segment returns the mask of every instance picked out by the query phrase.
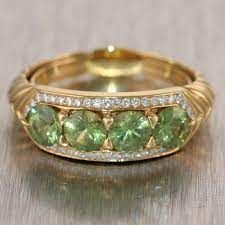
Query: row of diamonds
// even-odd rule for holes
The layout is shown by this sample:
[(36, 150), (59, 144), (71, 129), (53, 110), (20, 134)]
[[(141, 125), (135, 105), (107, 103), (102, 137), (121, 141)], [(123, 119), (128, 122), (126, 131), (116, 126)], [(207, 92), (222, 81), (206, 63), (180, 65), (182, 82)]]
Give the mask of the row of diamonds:
[(147, 96), (141, 97), (126, 97), (122, 98), (112, 97), (111, 98), (107, 97), (100, 98), (100, 97), (93, 98), (85, 97), (78, 97), (66, 96), (68, 97), (56, 95), (43, 93), (38, 93), (35, 97), (27, 106), (25, 110), (25, 115), (28, 113), (29, 109), (39, 102), (44, 103), (51, 104), (68, 107), (81, 108), (99, 110), (108, 110), (131, 109), (129, 108), (138, 109), (142, 109), (150, 107), (158, 107), (167, 106), (175, 104), (179, 104), (182, 108), (186, 110), (191, 119), (193, 117), (193, 113), (191, 108), (189, 104), (185, 98), (182, 93), (178, 93), (169, 95), (164, 95), (148, 97)]
[(76, 159), (85, 160), (99, 161), (106, 162), (124, 162), (134, 160), (139, 160), (153, 157), (158, 154), (166, 152), (167, 150), (163, 148), (157, 148), (149, 150), (146, 150), (134, 152), (89, 152), (77, 151), (73, 149), (68, 149), (60, 146), (54, 145), (56, 146), (51, 146), (46, 148), (51, 152), (57, 154), (64, 155), (64, 156)]

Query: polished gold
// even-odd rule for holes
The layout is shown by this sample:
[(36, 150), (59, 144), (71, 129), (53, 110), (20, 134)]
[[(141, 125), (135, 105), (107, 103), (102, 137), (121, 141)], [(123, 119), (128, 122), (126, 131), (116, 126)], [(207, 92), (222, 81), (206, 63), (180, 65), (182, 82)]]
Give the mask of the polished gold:
[[(57, 107), (59, 111), (58, 115), (61, 123), (69, 110), (77, 110), (85, 108), (83, 104), (79, 106), (70, 105), (70, 97), (85, 99), (104, 98), (104, 99), (116, 97), (122, 99), (126, 98), (130, 99), (135, 97), (140, 98), (148, 96), (161, 96), (172, 95), (178, 93), (182, 93), (190, 105), (194, 115), (191, 122), (191, 131), (186, 141), (181, 147), (185, 145), (193, 135), (201, 124), (207, 119), (211, 112), (214, 97), (211, 88), (199, 72), (193, 70), (175, 61), (153, 54), (136, 52), (132, 50), (117, 48), (109, 45), (106, 49), (102, 49), (89, 53), (82, 52), (73, 54), (67, 54), (54, 59), (45, 61), (31, 67), (23, 72), (13, 83), (9, 93), (10, 105), (27, 131), (26, 111), (28, 106), (35, 100), (37, 95), (45, 93), (49, 95), (57, 95), (64, 96), (68, 104), (60, 105), (53, 101), (47, 104)], [(100, 114), (104, 125), (107, 131), (111, 127), (114, 118), (118, 111), (137, 110), (144, 110), (154, 128), (158, 119), (155, 112), (159, 106), (152, 105), (144, 108), (138, 105), (136, 109), (130, 105), (127, 107), (114, 109), (109, 107), (92, 109)], [(107, 86), (107, 91), (86, 91), (76, 88), (76, 90), (61, 88), (57, 86), (52, 86), (53, 83), (61, 83), (67, 79), (71, 79), (75, 77), (84, 76), (92, 73), (91, 77), (97, 80), (95, 87), (99, 87), (103, 79)], [(145, 79), (157, 79), (172, 84), (172, 86), (154, 90), (143, 90), (129, 91), (131, 86), (132, 90), (139, 87), (138, 82), (139, 73)], [(113, 152), (113, 146), (111, 141), (107, 137), (100, 151), (107, 152)], [(163, 152), (157, 152), (149, 156), (139, 158), (141, 159), (151, 158), (172, 153), (180, 149), (180, 147)], [(51, 149), (47, 148), (36, 143), (43, 150), (67, 157), (76, 158), (70, 156), (65, 153), (55, 152)], [(151, 137), (145, 149), (150, 149), (156, 146), (154, 138)], [(124, 85), (127, 91), (118, 91), (120, 83)], [(59, 144), (63, 146), (67, 147), (65, 140), (61, 138)], [(92, 159), (92, 161), (100, 161), (97, 159)], [(92, 81), (87, 81), (88, 86)], [(137, 160), (131, 159), (126, 161)]]

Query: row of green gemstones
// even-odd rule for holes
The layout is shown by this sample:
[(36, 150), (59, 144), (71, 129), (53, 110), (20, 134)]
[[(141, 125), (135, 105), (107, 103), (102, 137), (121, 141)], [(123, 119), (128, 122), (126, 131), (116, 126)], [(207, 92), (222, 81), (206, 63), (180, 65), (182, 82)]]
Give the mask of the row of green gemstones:
[(185, 110), (179, 107), (168, 107), (158, 112), (158, 121), (154, 129), (153, 129), (149, 120), (142, 111), (130, 111), (122, 112), (117, 114), (111, 127), (108, 132), (106, 130), (99, 115), (90, 111), (79, 111), (73, 112), (66, 118), (61, 127), (57, 113), (52, 107), (43, 105), (37, 105), (31, 108), (26, 118), (29, 124), (28, 130), (33, 139), (38, 143), (42, 145), (49, 146), (59, 142), (60, 137), (62, 134), (70, 146), (80, 150), (91, 151), (100, 149), (103, 144), (105, 139), (109, 137), (113, 144), (114, 148), (119, 151), (133, 151), (141, 149), (146, 146), (151, 136), (153, 136), (157, 145), (168, 149), (180, 146), (188, 136), (190, 120)]

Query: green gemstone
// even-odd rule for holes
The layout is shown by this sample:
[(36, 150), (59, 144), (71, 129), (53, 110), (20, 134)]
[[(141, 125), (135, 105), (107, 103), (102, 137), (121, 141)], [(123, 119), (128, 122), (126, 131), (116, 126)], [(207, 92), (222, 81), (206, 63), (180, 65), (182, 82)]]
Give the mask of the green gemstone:
[(99, 150), (103, 144), (103, 143), (106, 138), (107, 134), (106, 130), (103, 125), (101, 119), (97, 114), (90, 111), (78, 111), (73, 113), (65, 120), (65, 121), (63, 125), (63, 133), (65, 138), (70, 145), (75, 148), (79, 150), (91, 151), (94, 150)]
[(28, 113), (27, 118), (26, 118), (29, 124), (28, 130), (32, 138), (38, 143), (42, 145), (49, 146), (53, 145), (58, 142), (59, 139), (61, 134), (61, 130), (57, 114), (54, 110), (54, 109), (48, 106), (41, 105), (37, 105), (33, 107), (32, 107)]
[(150, 138), (152, 132), (152, 128), (151, 127), (150, 122), (147, 117), (145, 117), (144, 113), (139, 111), (128, 111), (120, 113), (116, 116), (116, 117), (110, 130), (109, 131), (109, 137), (111, 140), (113, 144), (115, 149), (119, 151), (135, 151), (143, 148), (147, 143)]
[(175, 148), (179, 146), (184, 142), (188, 135), (189, 131), (189, 127), (190, 119), (188, 115), (185, 110), (180, 108), (181, 107), (169, 107), (165, 109), (164, 109), (158, 113), (159, 120), (158, 121), (153, 131), (153, 135), (155, 139), (157, 145), (159, 145), (165, 148)]

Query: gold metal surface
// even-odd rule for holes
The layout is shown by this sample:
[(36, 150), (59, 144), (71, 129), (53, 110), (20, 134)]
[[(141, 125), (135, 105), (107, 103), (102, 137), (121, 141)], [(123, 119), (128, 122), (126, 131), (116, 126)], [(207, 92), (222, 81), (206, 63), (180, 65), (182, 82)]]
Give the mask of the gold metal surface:
[[(184, 146), (194, 134), (203, 121), (207, 119), (212, 109), (213, 99), (213, 94), (209, 85), (202, 77), (199, 73), (173, 60), (150, 54), (141, 53), (126, 49), (117, 48), (109, 46), (105, 49), (97, 50), (91, 53), (82, 53), (70, 54), (51, 60), (43, 62), (30, 68), (22, 73), (14, 82), (9, 92), (9, 98), (13, 109), (18, 117), (26, 128), (26, 120), (23, 113), (28, 103), (38, 93), (59, 94), (63, 96), (86, 97), (125, 97), (129, 98), (135, 96), (139, 97), (157, 95), (164, 95), (182, 92), (194, 111), (195, 117), (192, 122), (192, 128), (188, 138), (184, 144)], [(85, 73), (90, 73), (94, 74), (101, 79), (111, 79), (111, 86), (109, 85), (108, 91), (91, 91), (75, 90), (56, 87), (50, 85), (55, 82), (60, 82), (68, 78), (74, 77)], [(150, 77), (172, 83), (172, 87), (168, 87), (154, 90), (128, 91), (116, 91), (116, 83), (113, 83), (113, 79), (125, 79), (128, 87), (132, 78), (140, 74), (144, 77)], [(117, 110), (100, 110), (104, 124), (107, 130), (108, 130), (112, 124), (114, 114)], [(154, 127), (157, 119), (152, 113), (152, 107), (144, 111), (149, 117)], [(106, 140), (103, 146), (103, 150), (112, 150), (112, 144), (110, 140)], [(152, 157), (156, 157), (174, 152), (181, 148), (176, 148), (164, 153), (156, 154)], [(60, 107), (60, 118), (63, 118), (65, 107)], [(155, 145), (155, 141), (151, 139), (147, 147)], [(45, 151), (52, 152), (47, 148), (36, 144)], [(129, 107), (122, 111), (133, 110)], [(64, 145), (63, 140), (61, 140), (61, 144)], [(131, 82), (132, 86), (136, 82)], [(63, 156), (67, 156), (63, 154), (58, 154)]]

